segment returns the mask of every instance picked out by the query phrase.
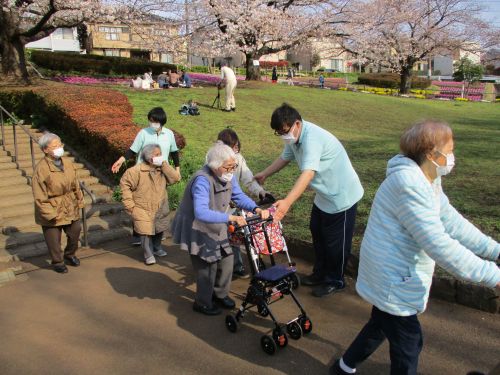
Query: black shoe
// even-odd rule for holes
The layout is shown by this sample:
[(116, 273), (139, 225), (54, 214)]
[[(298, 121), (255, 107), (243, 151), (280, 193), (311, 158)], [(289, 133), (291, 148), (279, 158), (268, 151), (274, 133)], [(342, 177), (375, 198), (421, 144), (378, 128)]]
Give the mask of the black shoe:
[(330, 375), (349, 375), (347, 372), (343, 371), (340, 367), (340, 359), (337, 359), (334, 364), (330, 367), (329, 372)]
[(340, 287), (335, 285), (329, 284), (325, 284), (317, 287), (313, 289), (312, 294), (313, 296), (318, 297), (322, 297), (331, 294), (339, 292), (344, 290), (345, 286)]
[(231, 109), (222, 109), (222, 111), (227, 112), (231, 112)]
[(211, 316), (218, 315), (222, 312), (218, 307), (214, 305), (210, 306), (201, 305), (196, 302), (194, 302), (193, 306), (193, 310), (200, 313)]
[(315, 286), (324, 284), (324, 279), (314, 274), (312, 274), (300, 279), (301, 280), (301, 285), (308, 286)]
[(58, 273), (67, 273), (68, 271), (68, 270), (65, 264), (58, 264), (53, 266), (54, 271)]
[(234, 111), (232, 112), (236, 111), (236, 109), (234, 106), (232, 109), (231, 107), (231, 111)]
[(233, 278), (237, 278), (246, 279), (250, 278), (250, 275), (243, 269), (239, 269), (241, 270), (237, 270), (233, 271)]
[(64, 259), (65, 263), (72, 266), (76, 267), (80, 266), (80, 261), (77, 257), (73, 255), (74, 256), (66, 257)]
[(213, 301), (222, 307), (226, 309), (230, 309), (234, 308), (236, 304), (235, 303), (229, 296), (227, 296), (223, 298), (219, 298), (214, 296), (213, 299)]

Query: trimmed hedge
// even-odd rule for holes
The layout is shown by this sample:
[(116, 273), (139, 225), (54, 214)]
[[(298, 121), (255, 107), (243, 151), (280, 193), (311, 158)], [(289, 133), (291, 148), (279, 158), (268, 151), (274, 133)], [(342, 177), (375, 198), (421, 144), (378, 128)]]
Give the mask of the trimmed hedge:
[[(32, 123), (39, 128), (46, 128), (59, 135), (85, 158), (104, 173), (111, 177), (110, 167), (131, 145), (140, 128), (132, 120), (133, 109), (125, 95), (113, 90), (94, 87), (87, 87), (57, 84), (53, 83), (49, 86), (32, 88), (25, 91), (18, 91), (0, 92), (0, 101), (4, 107), (11, 111), (28, 123)], [(185, 137), (173, 130), (178, 148), (183, 149), (186, 144)]]
[(155, 75), (168, 70), (177, 71), (176, 65), (121, 57), (113, 57), (97, 55), (86, 55), (64, 52), (53, 52), (34, 50), (31, 53), (31, 59), (37, 66), (52, 70), (64, 72), (73, 71), (87, 73), (102, 74), (143, 75), (150, 67)]
[[(397, 89), (400, 85), (400, 75), (395, 73), (369, 73), (359, 75), (358, 79), (358, 83), (372, 86), (376, 87)], [(425, 78), (413, 76), (411, 82), (411, 87), (418, 89), (425, 89), (431, 85), (431, 80)]]

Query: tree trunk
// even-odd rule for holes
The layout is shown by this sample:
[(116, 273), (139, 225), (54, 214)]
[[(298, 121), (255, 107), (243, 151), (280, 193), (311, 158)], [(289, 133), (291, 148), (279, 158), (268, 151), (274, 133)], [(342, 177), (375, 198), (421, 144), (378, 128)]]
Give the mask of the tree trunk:
[(402, 94), (408, 94), (410, 90), (411, 86), (411, 72), (412, 66), (408, 67), (409, 66), (404, 66), (400, 74), (400, 84), (399, 93)]
[(247, 53), (245, 54), (246, 58), (246, 80), (250, 80), (259, 81), (260, 79), (260, 67), (258, 66), (254, 66), (253, 63), (254, 60), (258, 60), (260, 58), (254, 53)]
[(1, 73), (4, 77), (24, 80), (25, 82), (29, 81), (24, 52), (24, 44), (17, 32), (18, 25), (15, 23), (17, 18), (8, 16), (3, 12), (1, 12), (0, 23), (0, 44), (1, 66)]
[(25, 81), (25, 82), (29, 82), (29, 79), (24, 52), (24, 46), (21, 41), (17, 40), (13, 41), (8, 41), (2, 40), (1, 59), (2, 59), (1, 63), (2, 73), (5, 76), (13, 77), (21, 79)]

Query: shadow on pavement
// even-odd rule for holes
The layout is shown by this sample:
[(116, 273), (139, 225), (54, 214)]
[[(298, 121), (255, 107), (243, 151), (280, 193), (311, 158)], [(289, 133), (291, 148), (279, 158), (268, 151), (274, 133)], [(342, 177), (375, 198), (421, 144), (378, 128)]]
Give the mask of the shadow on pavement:
[[(318, 335), (314, 333), (297, 341), (290, 340), (289, 345), (272, 356), (265, 354), (260, 348), (260, 338), (266, 332), (259, 325), (267, 322), (266, 327), (272, 327), (267, 320), (249, 313), (245, 318), (246, 322), (236, 334), (230, 333), (226, 328), (224, 322), (225, 314), (213, 317), (204, 316), (192, 311), (192, 303), (194, 299), (194, 292), (185, 287), (193, 280), (187, 279), (180, 283), (176, 282), (163, 273), (126, 267), (106, 268), (105, 277), (116, 292), (132, 298), (143, 299), (147, 298), (163, 300), (168, 304), (168, 313), (173, 315), (177, 320), (178, 326), (207, 343), (215, 349), (222, 352), (252, 363), (282, 371), (287, 374), (297, 374), (301, 373), (320, 374), (328, 374), (328, 367), (317, 359), (311, 354), (300, 348), (303, 341), (307, 348), (307, 340), (325, 340)], [(384, 374), (388, 372), (387, 365), (370, 364), (370, 374)], [(332, 352), (339, 354), (342, 347), (331, 342), (327, 342), (332, 346)]]

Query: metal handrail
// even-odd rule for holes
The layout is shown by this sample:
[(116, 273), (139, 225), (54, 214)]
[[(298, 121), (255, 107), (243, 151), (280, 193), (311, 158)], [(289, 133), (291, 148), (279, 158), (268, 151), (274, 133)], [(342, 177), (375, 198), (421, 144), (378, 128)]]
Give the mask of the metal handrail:
[(13, 160), (16, 164), (16, 168), (19, 169), (18, 147), (17, 136), (17, 131), (16, 127), (18, 126), (29, 136), (30, 142), (30, 149), (32, 165), (33, 172), (35, 169), (35, 163), (34, 150), (33, 143), (38, 143), (38, 141), (31, 133), (28, 128), (24, 125), (22, 120), (17, 119), (0, 104), (0, 120), (2, 139), (2, 147), (5, 152), (6, 150), (5, 146), (6, 146), (4, 117), (3, 113), (7, 114), (8, 117), (13, 120), (13, 127), (14, 149), (14, 153)]
[[(83, 207), (82, 210), (82, 214), (83, 236), (83, 245), (88, 248), (88, 233), (87, 220), (86, 216), (85, 207)], [(93, 192), (86, 186), (84, 182), (80, 181), (79, 180), (79, 184), (82, 191), (88, 194), (91, 199), (92, 203), (93, 204), (97, 203), (97, 199)]]

